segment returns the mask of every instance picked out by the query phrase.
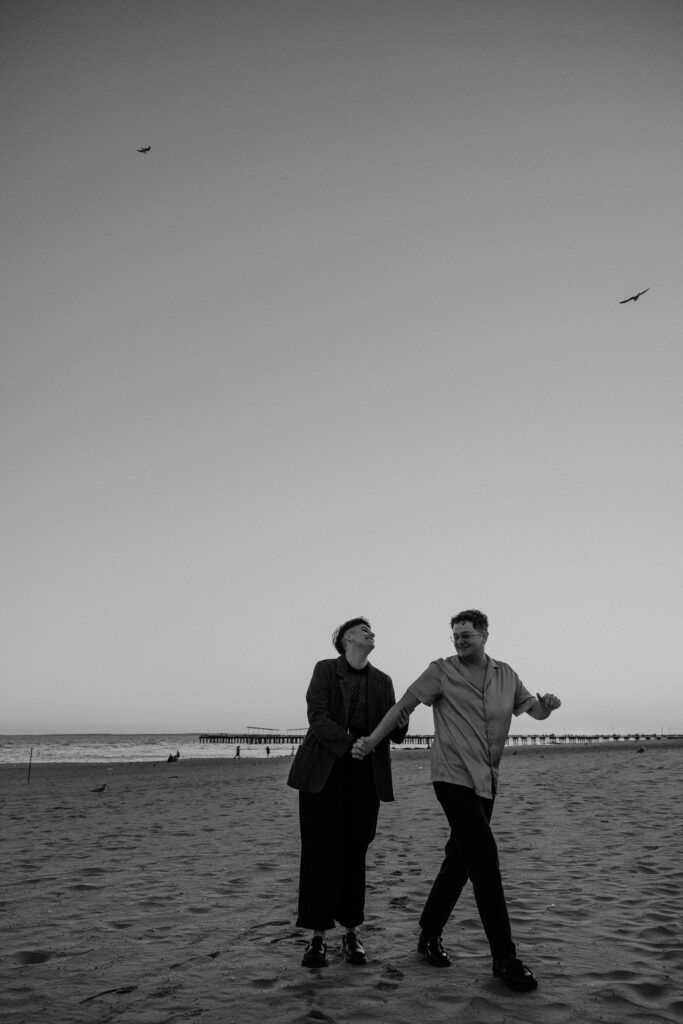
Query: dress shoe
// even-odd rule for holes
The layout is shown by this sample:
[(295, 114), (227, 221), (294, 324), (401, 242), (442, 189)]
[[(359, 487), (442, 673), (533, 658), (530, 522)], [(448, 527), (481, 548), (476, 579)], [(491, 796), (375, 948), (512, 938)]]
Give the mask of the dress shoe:
[(349, 931), (342, 937), (342, 951), (345, 961), (352, 964), (363, 964), (367, 963), (367, 956), (365, 950), (361, 941), (355, 932)]
[(451, 965), (451, 958), (443, 947), (440, 935), (426, 935), (421, 931), (418, 943), (418, 952), (432, 965), (436, 967), (447, 967)]
[(303, 967), (312, 968), (320, 968), (328, 966), (327, 953), (327, 946), (321, 936), (314, 936), (307, 945), (301, 964)]
[(538, 987), (538, 982), (529, 968), (519, 959), (514, 956), (510, 955), (502, 958), (494, 958), (492, 968), (494, 976), (501, 979), (511, 990), (521, 992), (532, 991)]

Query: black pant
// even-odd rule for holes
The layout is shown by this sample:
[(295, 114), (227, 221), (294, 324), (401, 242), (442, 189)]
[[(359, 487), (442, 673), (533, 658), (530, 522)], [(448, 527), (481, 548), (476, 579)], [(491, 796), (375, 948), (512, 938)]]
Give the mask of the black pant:
[(446, 856), (435, 879), (420, 919), (420, 925), (425, 934), (440, 935), (468, 879), (472, 881), (476, 903), (493, 956), (516, 955), (501, 878), (496, 843), (490, 825), (494, 801), (477, 796), (473, 790), (466, 787), (435, 781), (434, 786), (435, 793), (445, 812), (451, 829), (450, 837), (445, 848)]
[(360, 925), (364, 919), (365, 889), (365, 861), (367, 850), (375, 836), (379, 807), (373, 776), (371, 757), (358, 761), (348, 755), (337, 761), (323, 789), (317, 793), (299, 793), (299, 809), (302, 847), (301, 854), (297, 927), (323, 931), (333, 928), (336, 920), (346, 929)]

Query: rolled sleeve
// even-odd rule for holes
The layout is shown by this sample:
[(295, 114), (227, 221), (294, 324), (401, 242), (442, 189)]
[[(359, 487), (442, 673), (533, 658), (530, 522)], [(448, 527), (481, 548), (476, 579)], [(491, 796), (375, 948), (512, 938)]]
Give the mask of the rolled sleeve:
[(517, 717), (528, 710), (536, 703), (536, 699), (526, 688), (515, 672), (515, 693), (513, 710), (513, 714)]

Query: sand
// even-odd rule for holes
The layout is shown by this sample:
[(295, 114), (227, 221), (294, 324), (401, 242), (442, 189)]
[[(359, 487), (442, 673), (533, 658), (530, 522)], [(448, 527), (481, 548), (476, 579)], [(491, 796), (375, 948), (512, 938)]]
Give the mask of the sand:
[(382, 806), (378, 836), (369, 854), (367, 920), (362, 933), (371, 961), (357, 968), (340, 960), (338, 932), (330, 934), (330, 967), (310, 972), (299, 965), (307, 935), (295, 927), (299, 848), (296, 793), (285, 787), (290, 757), (105, 766), (33, 766), (29, 784), (25, 767), (0, 767), (2, 871), (0, 945), (0, 1016), (10, 1024), (213, 1022), (223, 1024), (334, 1022), (561, 1024), (565, 1022), (683, 1022), (683, 833), (679, 804), (683, 767), (683, 744), (664, 741), (599, 747), (507, 750), (494, 821), (516, 942), (541, 982), (536, 993), (514, 995), (492, 977), (486, 944), (469, 886), (443, 938), (454, 959), (451, 969), (435, 970), (416, 955), (417, 920), (447, 837), (444, 821), (429, 784), (428, 754), (416, 750), (393, 755), (396, 803)]

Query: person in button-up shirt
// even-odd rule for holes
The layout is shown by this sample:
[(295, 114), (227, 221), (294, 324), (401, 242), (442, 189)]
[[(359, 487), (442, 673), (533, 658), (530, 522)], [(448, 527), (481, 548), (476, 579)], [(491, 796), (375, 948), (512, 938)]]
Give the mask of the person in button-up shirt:
[(363, 758), (393, 729), (398, 716), (422, 703), (432, 707), (434, 719), (434, 740), (430, 754), (433, 787), (447, 817), (451, 830), (444, 860), (432, 886), (420, 919), (419, 951), (432, 966), (447, 967), (452, 962), (441, 941), (442, 932), (468, 879), (472, 882), (477, 905), (493, 958), (493, 973), (512, 989), (525, 992), (538, 985), (531, 971), (517, 958), (501, 879), (496, 843), (490, 825), (497, 785), (499, 765), (513, 715), (525, 712), (537, 720), (545, 720), (561, 703), (554, 694), (532, 696), (510, 666), (487, 656), (488, 618), (478, 610), (466, 610), (453, 617), (450, 623), (457, 655), (433, 661), (369, 735), (356, 741), (352, 753), (355, 758)]

